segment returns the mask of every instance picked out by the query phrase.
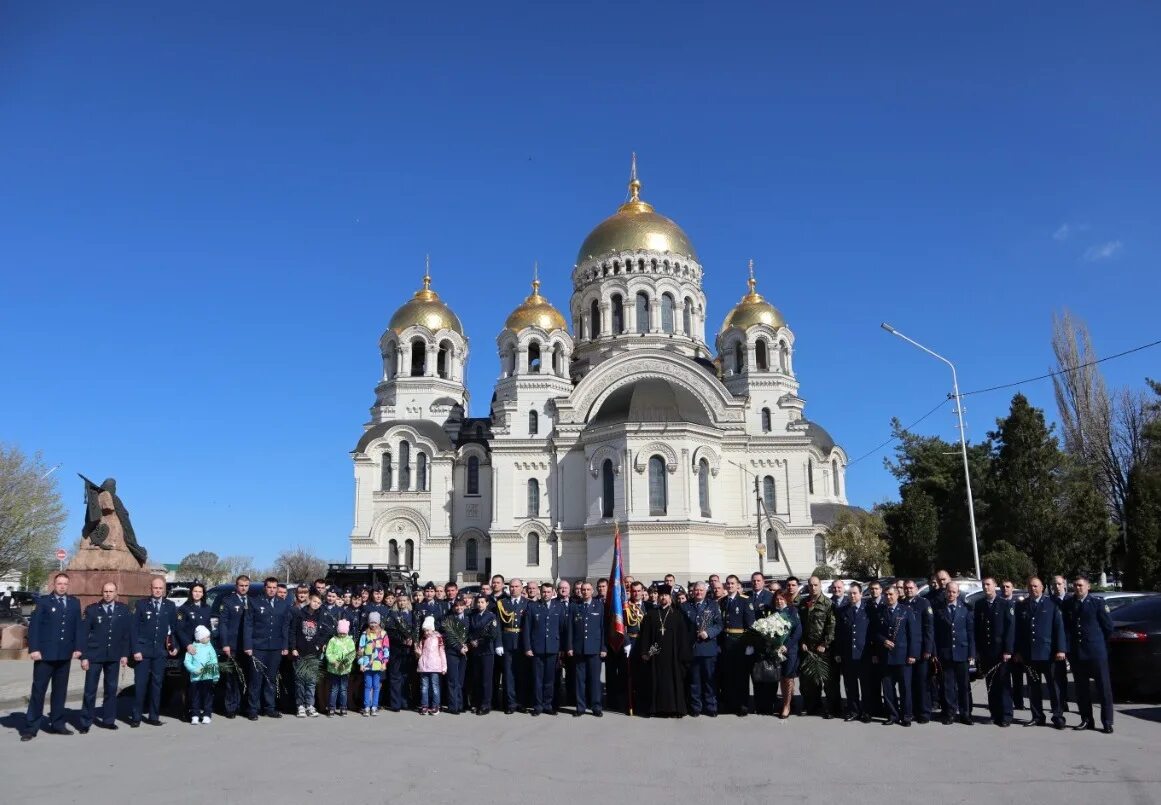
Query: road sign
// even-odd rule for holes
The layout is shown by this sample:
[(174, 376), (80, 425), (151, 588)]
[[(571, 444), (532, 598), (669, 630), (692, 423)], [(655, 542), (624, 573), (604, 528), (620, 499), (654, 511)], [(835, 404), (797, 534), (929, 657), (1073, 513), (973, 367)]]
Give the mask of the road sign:
[(56, 558), (60, 561), (64, 561), (67, 556), (67, 552), (62, 548), (58, 548), (55, 554)]

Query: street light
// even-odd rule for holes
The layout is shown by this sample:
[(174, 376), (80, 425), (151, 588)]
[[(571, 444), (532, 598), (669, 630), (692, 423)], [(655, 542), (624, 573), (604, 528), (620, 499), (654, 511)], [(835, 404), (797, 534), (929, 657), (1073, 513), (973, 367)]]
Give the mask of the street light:
[(948, 359), (903, 334), (884, 321), (880, 326), (887, 332), (907, 342), (948, 365), (951, 369), (953, 381), (953, 396), (955, 400), (959, 427), (961, 452), (965, 477), (965, 483), (971, 533), (973, 554), (976, 578), (982, 578), (978, 547), (978, 540), (970, 478), (963, 414), (962, 399), (959, 390), (955, 365)]

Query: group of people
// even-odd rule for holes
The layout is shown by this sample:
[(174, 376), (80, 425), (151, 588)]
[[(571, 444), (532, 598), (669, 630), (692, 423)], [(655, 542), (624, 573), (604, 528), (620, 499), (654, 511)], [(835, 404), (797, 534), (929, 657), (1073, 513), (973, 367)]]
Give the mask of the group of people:
[[(1081, 729), (1095, 729), (1089, 681), (1098, 683), (1103, 732), (1113, 732), (1106, 645), (1113, 626), (1105, 605), (1078, 576), (1070, 596), (1060, 576), (1049, 595), (1038, 578), (1028, 580), (1029, 598), (1016, 604), (1011, 582), (985, 578), (983, 600), (968, 608), (949, 574), (940, 570), (922, 596), (913, 579), (889, 585), (834, 582), (826, 593), (819, 578), (774, 580), (755, 572), (748, 594), (734, 574), (678, 586), (672, 575), (651, 586), (625, 576), (623, 594), (609, 598), (608, 580), (530, 584), (498, 575), (474, 595), (461, 594), (456, 584), (428, 584), (411, 596), (379, 585), (344, 591), (319, 581), (290, 591), (269, 577), (258, 595), (244, 574), (211, 608), (199, 582), (179, 608), (165, 598), (165, 580), (153, 579), (150, 595), (127, 608), (113, 582), (105, 583), (101, 599), (84, 609), (68, 592), (69, 576), (60, 572), (30, 618), (29, 646), (35, 669), (23, 741), (43, 731), (71, 735), (63, 710), (71, 662), (78, 658), (86, 675), (78, 730), (115, 729), (119, 669), (132, 664), (136, 689), (128, 726), (161, 725), (161, 691), (167, 667), (180, 665), (188, 675), (186, 701), (190, 724), (210, 724), (219, 687), (225, 718), (281, 717), (279, 697), (290, 698), (298, 718), (416, 709), (422, 714), (516, 712), (602, 716), (606, 706), (631, 715), (665, 717), (764, 714), (790, 717), (797, 679), (806, 715), (906, 725), (931, 722), (936, 704), (943, 724), (973, 723), (968, 662), (974, 659), (987, 684), (990, 720), (1004, 728), (1013, 722), (1013, 694), (1028, 676), (1029, 725), (1046, 725), (1043, 701), (1048, 697), (1052, 725), (1063, 729), (1069, 663), (1075, 679)], [(762, 656), (753, 626), (776, 614), (788, 624), (774, 679), (753, 672)], [(50, 685), (53, 692), (47, 720), (43, 705)], [(614, 598), (623, 599), (621, 613), (609, 612)], [(103, 681), (103, 702), (95, 702)]]

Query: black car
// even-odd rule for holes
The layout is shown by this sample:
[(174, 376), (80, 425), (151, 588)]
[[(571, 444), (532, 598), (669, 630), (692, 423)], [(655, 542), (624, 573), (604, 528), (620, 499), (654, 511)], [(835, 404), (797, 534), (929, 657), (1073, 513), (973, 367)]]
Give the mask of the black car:
[(1122, 700), (1132, 698), (1152, 698), (1161, 695), (1161, 596), (1148, 596), (1117, 609), (1113, 615), (1114, 629), (1110, 640), (1109, 655), (1110, 676), (1115, 698)]
[(403, 593), (409, 596), (418, 586), (419, 574), (411, 571), (408, 566), (400, 564), (329, 564), (325, 580), (328, 585), (351, 589), (366, 586), (380, 585), (387, 589), (397, 590), (402, 589)]

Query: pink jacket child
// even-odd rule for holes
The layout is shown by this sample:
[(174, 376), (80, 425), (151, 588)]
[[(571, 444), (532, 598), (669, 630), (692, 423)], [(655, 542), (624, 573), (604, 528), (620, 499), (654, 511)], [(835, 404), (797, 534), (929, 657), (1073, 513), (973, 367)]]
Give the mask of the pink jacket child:
[[(442, 636), (432, 628), (430, 630), (425, 622), (420, 645), (415, 649), (418, 656), (418, 673), (432, 673), (447, 674), (447, 663)], [(426, 620), (432, 620), (429, 616)]]

